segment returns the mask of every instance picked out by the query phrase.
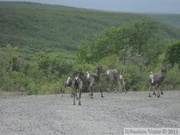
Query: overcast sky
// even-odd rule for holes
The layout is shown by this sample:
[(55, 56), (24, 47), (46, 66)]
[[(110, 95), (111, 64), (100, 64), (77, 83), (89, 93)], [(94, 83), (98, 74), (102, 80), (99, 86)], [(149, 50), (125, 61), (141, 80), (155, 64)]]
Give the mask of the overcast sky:
[(176, 14), (180, 14), (180, 0), (0, 0), (1, 1), (22, 1), (27, 2), (25, 1), (32, 2), (42, 3), (45, 4), (62, 5), (75, 7), (92, 9), (109, 11), (124, 12), (146, 13), (165, 13)]

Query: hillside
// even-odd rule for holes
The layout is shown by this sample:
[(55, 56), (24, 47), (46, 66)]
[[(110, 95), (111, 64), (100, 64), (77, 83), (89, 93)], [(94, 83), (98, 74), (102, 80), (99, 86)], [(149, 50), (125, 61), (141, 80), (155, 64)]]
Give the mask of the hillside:
[[(175, 23), (172, 18), (173, 25), (170, 25), (166, 22), (156, 20), (143, 14), (118, 13), (89, 10), (60, 6), (21, 2), (0, 2), (0, 64), (0, 91), (16, 91), (31, 95), (32, 94), (55, 94), (59, 93), (65, 82), (68, 76), (72, 76), (74, 71), (91, 72), (96, 72), (97, 65), (102, 65), (104, 70), (116, 68), (125, 72), (126, 87), (128, 91), (135, 90), (147, 90), (147, 74), (151, 71), (158, 72), (164, 63), (167, 45), (180, 39), (180, 29), (174, 25)], [(180, 87), (178, 75), (180, 73), (177, 64), (176, 66), (170, 68), (166, 87), (168, 89), (173, 86), (174, 89)], [(106, 87), (105, 78), (102, 87)]]
[(8, 42), (14, 46), (22, 46), (20, 47), (28, 46), (28, 50), (35, 51), (39, 49), (52, 48), (61, 48), (69, 50), (75, 50), (76, 47), (80, 40), (86, 37), (96, 33), (101, 32), (104, 28), (121, 25), (129, 20), (141, 18), (142, 16), (130, 14), (123, 14), (107, 13), (96, 11), (92, 11), (73, 8), (66, 7), (62, 6), (56, 6), (39, 4), (29, 3), (5, 3), (1, 2), (0, 7), (0, 13), (1, 45), (2, 46), (6, 45)]
[[(70, 51), (74, 51), (81, 40), (87, 37), (98, 34), (103, 30), (110, 27), (115, 26), (120, 26), (139, 19), (143, 19), (144, 15), (125, 13), (102, 12), (98, 11), (81, 9), (62, 6), (58, 6), (39, 4), (34, 3), (6, 2), (1, 2), (0, 7), (0, 46), (2, 47), (10, 44), (13, 46), (18, 46), (20, 51), (27, 54), (31, 54), (35, 52), (44, 51), (48, 49), (51, 50), (56, 51), (59, 49)], [(167, 26), (163, 24), (162, 31), (170, 40), (177, 40), (180, 36), (180, 30), (172, 27)]]
[(149, 17), (153, 17), (152, 18), (160, 21), (164, 23), (175, 27), (180, 28), (180, 14), (145, 14), (149, 16)]

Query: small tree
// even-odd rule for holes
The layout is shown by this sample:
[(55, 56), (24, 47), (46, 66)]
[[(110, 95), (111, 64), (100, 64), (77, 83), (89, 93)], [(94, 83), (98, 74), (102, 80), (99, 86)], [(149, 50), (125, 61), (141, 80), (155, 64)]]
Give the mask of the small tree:
[(141, 20), (118, 27), (112, 27), (108, 29), (106, 29), (101, 33), (92, 39), (86, 39), (81, 42), (78, 48), (77, 53), (78, 60), (82, 62), (86, 62), (90, 63), (93, 62), (97, 62), (106, 57), (110, 56), (114, 54), (119, 54), (122, 56), (124, 63), (125, 61), (126, 54), (129, 50), (129, 48), (133, 51), (132, 55), (134, 55), (138, 54), (147, 59), (146, 63), (149, 63), (161, 53), (162, 53), (163, 49), (159, 47), (161, 38), (160, 40), (158, 33), (159, 27), (157, 22), (151, 19), (146, 18), (143, 20)]

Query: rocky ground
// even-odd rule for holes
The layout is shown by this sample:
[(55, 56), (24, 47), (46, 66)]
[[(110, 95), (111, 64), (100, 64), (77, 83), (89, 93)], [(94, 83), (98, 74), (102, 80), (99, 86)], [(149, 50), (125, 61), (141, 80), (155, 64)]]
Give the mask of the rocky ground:
[(0, 135), (62, 135), (99, 135), (103, 134), (108, 135), (119, 135), (123, 134), (123, 129), (132, 127), (141, 128), (145, 127), (152, 128), (162, 128), (166, 127), (175, 128), (180, 128), (180, 91), (165, 91), (163, 95), (159, 98), (152, 96), (154, 97), (148, 98), (148, 92), (131, 92), (119, 94), (120, 93), (104, 93), (104, 98), (100, 98), (100, 93), (95, 93), (93, 100), (87, 93), (82, 95), (82, 105), (73, 105), (73, 100), (69, 94), (65, 94), (63, 97), (60, 95), (17, 96), (0, 96)]

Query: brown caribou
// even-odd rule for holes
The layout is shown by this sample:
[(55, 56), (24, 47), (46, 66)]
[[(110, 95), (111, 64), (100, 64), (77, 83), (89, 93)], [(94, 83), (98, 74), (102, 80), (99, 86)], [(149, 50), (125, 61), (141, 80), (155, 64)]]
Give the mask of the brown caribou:
[(94, 92), (94, 86), (97, 85), (98, 85), (99, 89), (101, 93), (101, 97), (103, 97), (103, 95), (101, 85), (101, 79), (100, 75), (104, 72), (102, 68), (103, 67), (98, 67), (97, 70), (97, 74), (95, 73), (88, 73), (87, 71), (87, 79), (88, 85), (88, 89), (91, 94), (91, 98), (93, 98)]
[(120, 94), (121, 93), (123, 92), (122, 88), (124, 88), (124, 92), (126, 92), (125, 85), (124, 77), (122, 73), (119, 73), (117, 69), (113, 69), (111, 70), (107, 70), (106, 73), (107, 87), (107, 91), (110, 92), (109, 85), (110, 82), (112, 82), (116, 84), (118, 84), (119, 90)]
[(156, 96), (155, 88), (156, 89), (158, 89), (157, 95), (159, 98), (160, 96), (160, 91), (163, 96), (162, 85), (162, 84), (165, 78), (167, 73), (167, 69), (166, 68), (162, 68), (160, 73), (155, 73), (151, 72), (151, 74), (149, 76), (149, 97), (151, 97), (151, 91), (154, 86), (153, 92), (153, 96), (154, 94)]

